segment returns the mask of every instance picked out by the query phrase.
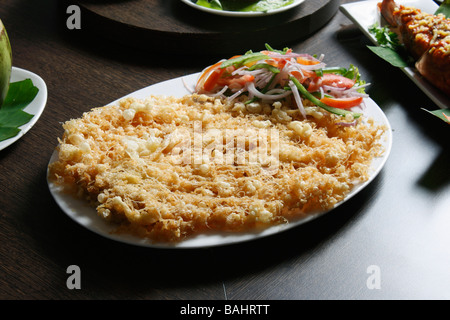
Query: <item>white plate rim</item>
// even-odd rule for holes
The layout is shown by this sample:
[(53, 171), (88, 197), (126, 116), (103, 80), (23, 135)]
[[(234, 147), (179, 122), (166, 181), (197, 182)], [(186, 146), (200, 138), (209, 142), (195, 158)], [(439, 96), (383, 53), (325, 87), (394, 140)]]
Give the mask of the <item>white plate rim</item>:
[(284, 12), (293, 8), (299, 5), (306, 0), (296, 0), (291, 4), (274, 10), (270, 10), (263, 12), (241, 12), (233, 11), (217, 10), (204, 7), (196, 4), (190, 0), (180, 0), (184, 3), (195, 9), (209, 13), (217, 15), (225, 16), (230, 17), (255, 17), (266, 16)]
[[(386, 126), (386, 131), (383, 144), (385, 151), (382, 157), (376, 158), (372, 164), (370, 176), (368, 180), (355, 187), (347, 197), (332, 209), (316, 213), (291, 223), (270, 227), (260, 232), (230, 233), (202, 234), (175, 244), (155, 243), (126, 234), (112, 234), (115, 228), (99, 217), (96, 212), (95, 208), (91, 207), (84, 201), (62, 192), (60, 188), (47, 178), (48, 186), (51, 194), (62, 211), (74, 221), (88, 229), (104, 237), (124, 243), (143, 247), (169, 249), (190, 249), (214, 247), (240, 243), (273, 235), (291, 229), (328, 213), (349, 200), (372, 182), (383, 168), (390, 154), (392, 146), (392, 129), (387, 117), (377, 104), (371, 98), (365, 98), (366, 107), (364, 113), (368, 117), (373, 117), (376, 122)], [(150, 95), (168, 95), (180, 96), (190, 93), (188, 86), (195, 83), (200, 73), (196, 73), (158, 83), (133, 92), (123, 97), (134, 97), (140, 99), (146, 98)], [(49, 164), (57, 159), (57, 153), (55, 149), (49, 160)], [(117, 104), (120, 98), (107, 105)]]
[(34, 99), (23, 111), (33, 115), (29, 122), (19, 127), (20, 131), (17, 135), (8, 139), (4, 140), (0, 142), (0, 150), (2, 150), (9, 146), (24, 136), (34, 125), (37, 122), (45, 108), (47, 101), (47, 87), (45, 81), (38, 75), (30, 71), (20, 68), (12, 66), (12, 69), (10, 82), (21, 81), (27, 79), (31, 79), (34, 85), (40, 90)]
[[(368, 27), (372, 25), (376, 22), (380, 25), (385, 25), (386, 23), (377, 10), (377, 4), (382, 0), (366, 0), (339, 5), (340, 9), (352, 22), (356, 24), (367, 37), (376, 45), (378, 45), (378, 43), (373, 35), (368, 31)], [(441, 109), (445, 109), (450, 107), (450, 99), (420, 75), (420, 73), (415, 68), (409, 67), (405, 68), (400, 68), (413, 82), (417, 86)], [(438, 4), (431, 0), (395, 0), (399, 4), (413, 6), (422, 10), (425, 12), (432, 13), (438, 8)]]

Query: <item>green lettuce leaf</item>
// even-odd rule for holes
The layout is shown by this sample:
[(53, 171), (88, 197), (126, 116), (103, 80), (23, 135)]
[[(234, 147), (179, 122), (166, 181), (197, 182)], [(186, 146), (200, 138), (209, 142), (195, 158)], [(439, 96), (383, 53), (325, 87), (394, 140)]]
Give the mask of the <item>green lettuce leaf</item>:
[(34, 116), (22, 110), (26, 107), (34, 100), (39, 90), (38, 88), (34, 86), (31, 79), (26, 79), (24, 80), (10, 83), (9, 89), (6, 97), (0, 109), (0, 141), (2, 141), (16, 136), (20, 131), (19, 127), (29, 122)]

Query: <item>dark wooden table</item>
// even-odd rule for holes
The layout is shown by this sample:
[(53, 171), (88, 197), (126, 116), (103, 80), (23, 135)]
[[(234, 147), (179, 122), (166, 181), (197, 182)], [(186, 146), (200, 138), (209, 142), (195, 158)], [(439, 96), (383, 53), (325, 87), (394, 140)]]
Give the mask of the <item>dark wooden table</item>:
[[(329, 23), (312, 35), (288, 44), (297, 52), (324, 53), (330, 65), (357, 65), (365, 79), (372, 84), (368, 92), (384, 111), (392, 125), (394, 146), (384, 169), (365, 190), (337, 209), (321, 218), (286, 232), (255, 241), (222, 247), (186, 250), (169, 250), (137, 247), (109, 240), (87, 230), (74, 222), (63, 213), (50, 195), (46, 180), (47, 165), (62, 130), (61, 123), (95, 107), (104, 105), (130, 92), (158, 82), (198, 71), (223, 57), (217, 54), (198, 56), (161, 54), (118, 42), (86, 30), (69, 30), (66, 26), (67, 4), (54, 0), (31, 1), (19, 0), (2, 0), (0, 16), (7, 28), (13, 48), (14, 66), (29, 70), (41, 76), (48, 86), (48, 102), (40, 119), (24, 137), (0, 152), (0, 299), (8, 300), (67, 299), (230, 300), (391, 299), (450, 299), (450, 177), (449, 126), (420, 109), (436, 107), (402, 72), (375, 57), (366, 47), (370, 41), (338, 10)], [(68, 282), (73, 264), (79, 267), (81, 288), (70, 288)], [(374, 275), (380, 282), (373, 283)]]

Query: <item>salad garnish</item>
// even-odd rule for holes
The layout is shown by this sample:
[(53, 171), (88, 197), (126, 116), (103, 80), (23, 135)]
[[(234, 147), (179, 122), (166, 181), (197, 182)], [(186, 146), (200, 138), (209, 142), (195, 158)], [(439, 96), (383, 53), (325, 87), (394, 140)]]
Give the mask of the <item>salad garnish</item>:
[(379, 45), (377, 46), (367, 46), (370, 50), (378, 56), (386, 61), (395, 67), (404, 68), (413, 65), (414, 63), (413, 59), (409, 56), (404, 45), (400, 41), (397, 34), (390, 30), (389, 26), (380, 27), (377, 22), (369, 27), (369, 33), (373, 34)]
[(249, 12), (266, 12), (270, 10), (280, 9), (295, 2), (292, 0), (197, 0), (195, 3), (200, 6), (205, 7), (211, 9), (228, 11)]
[(362, 80), (357, 67), (351, 64), (349, 68), (337, 67), (328, 67), (323, 61), (324, 56), (317, 57), (309, 54), (294, 53), (290, 47), (282, 50), (275, 50), (266, 43), (266, 50), (258, 52), (249, 51), (242, 55), (235, 56), (218, 62), (204, 69), (200, 75), (195, 87), (196, 93), (224, 98), (232, 101), (238, 98), (246, 97), (245, 104), (257, 101), (268, 102), (291, 99), (298, 108), (301, 114), (306, 118), (305, 105), (315, 105), (331, 113), (348, 118), (350, 114), (355, 119), (360, 117), (361, 113), (352, 110), (356, 107), (362, 108), (364, 104), (364, 98), (368, 97), (364, 89), (369, 85)]

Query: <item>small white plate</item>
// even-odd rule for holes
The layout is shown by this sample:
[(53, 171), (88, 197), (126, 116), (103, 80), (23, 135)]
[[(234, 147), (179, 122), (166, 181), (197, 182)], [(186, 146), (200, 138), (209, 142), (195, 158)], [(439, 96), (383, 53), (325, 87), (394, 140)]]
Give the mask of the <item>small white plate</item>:
[(306, 0), (296, 0), (291, 4), (277, 9), (260, 12), (251, 12), (229, 11), (212, 9), (197, 5), (194, 0), (180, 0), (190, 6), (196, 9), (209, 13), (217, 15), (225, 16), (230, 17), (254, 17), (265, 16), (274, 14), (284, 12), (293, 8), (299, 5)]
[(40, 90), (34, 99), (23, 111), (33, 115), (29, 122), (19, 127), (20, 131), (16, 136), (0, 142), (0, 150), (4, 149), (18, 140), (30, 130), (38, 120), (42, 113), (46, 105), (47, 99), (47, 87), (43, 79), (39, 76), (31, 72), (17, 67), (13, 67), (12, 70), (10, 82), (14, 82), (21, 81), (27, 79), (31, 79), (34, 85)]
[[(274, 226), (259, 232), (231, 233), (218, 233), (202, 234), (184, 241), (176, 244), (154, 243), (147, 240), (130, 235), (114, 233), (115, 227), (99, 217), (95, 209), (85, 201), (76, 198), (63, 192), (60, 187), (48, 180), (49, 189), (56, 202), (65, 213), (76, 222), (90, 230), (107, 238), (121, 242), (140, 246), (158, 248), (203, 248), (243, 242), (260, 238), (279, 233), (305, 223), (325, 214), (332, 210), (330, 210), (311, 215), (306, 218), (286, 224)], [(364, 110), (364, 116), (373, 118), (376, 123), (387, 127), (386, 133), (381, 142), (386, 150), (380, 158), (375, 158), (370, 167), (370, 176), (367, 181), (355, 187), (352, 191), (342, 202), (338, 203), (336, 207), (345, 202), (361, 191), (376, 177), (383, 167), (390, 153), (392, 144), (392, 131), (388, 120), (383, 112), (373, 100), (368, 97), (365, 101), (366, 106)], [(129, 94), (125, 97), (134, 97), (138, 99), (144, 99), (152, 95), (161, 95), (181, 97), (190, 93), (196, 82), (200, 73), (173, 79), (150, 86)], [(49, 164), (55, 161), (58, 155), (55, 149), (49, 162)], [(117, 104), (120, 99), (109, 104)]]
[[(340, 10), (361, 29), (361, 30), (376, 46), (378, 44), (374, 36), (368, 30), (373, 24), (377, 23), (381, 26), (387, 25), (384, 19), (381, 15), (377, 7), (377, 3), (381, 2), (381, 0), (369, 0), (365, 1), (355, 2), (341, 5)], [(414, 68), (410, 67), (402, 68), (401, 69), (429, 98), (441, 108), (450, 108), (450, 99), (438, 89), (421, 76), (419, 72)], [(397, 0), (396, 3), (415, 7), (427, 13), (433, 13), (437, 10), (438, 6), (433, 0)], [(379, 58), (375, 55), (374, 53), (374, 58)]]

